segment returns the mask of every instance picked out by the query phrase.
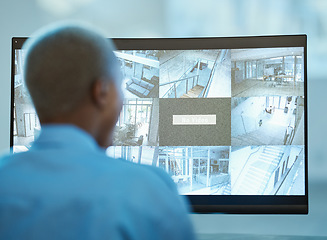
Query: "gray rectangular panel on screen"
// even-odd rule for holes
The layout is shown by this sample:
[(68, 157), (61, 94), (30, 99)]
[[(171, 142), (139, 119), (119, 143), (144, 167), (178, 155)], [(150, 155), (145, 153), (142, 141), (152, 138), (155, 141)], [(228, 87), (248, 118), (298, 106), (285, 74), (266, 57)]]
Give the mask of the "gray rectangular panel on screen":
[[(230, 98), (198, 99), (168, 99), (159, 99), (159, 112), (160, 116), (159, 121), (159, 142), (160, 146), (227, 146), (231, 144), (230, 130), (231, 118), (230, 112), (231, 110)], [(175, 122), (180, 123), (181, 116), (184, 116), (184, 121), (189, 123), (188, 124), (173, 124), (175, 115)], [(194, 124), (189, 124), (192, 120)]]

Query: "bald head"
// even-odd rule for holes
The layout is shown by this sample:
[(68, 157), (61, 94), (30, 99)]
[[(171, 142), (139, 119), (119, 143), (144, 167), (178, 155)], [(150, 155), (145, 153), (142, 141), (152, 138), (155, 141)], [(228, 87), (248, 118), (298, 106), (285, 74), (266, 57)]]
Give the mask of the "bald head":
[(89, 96), (92, 86), (96, 80), (113, 82), (116, 86), (120, 86), (120, 75), (118, 63), (113, 52), (114, 48), (113, 43), (107, 39), (101, 34), (81, 25), (62, 25), (46, 29), (39, 33), (34, 37), (27, 41), (24, 47), (26, 49), (25, 70), (25, 81), (28, 89), (41, 122), (52, 118), (59, 115), (63, 115), (74, 110)]

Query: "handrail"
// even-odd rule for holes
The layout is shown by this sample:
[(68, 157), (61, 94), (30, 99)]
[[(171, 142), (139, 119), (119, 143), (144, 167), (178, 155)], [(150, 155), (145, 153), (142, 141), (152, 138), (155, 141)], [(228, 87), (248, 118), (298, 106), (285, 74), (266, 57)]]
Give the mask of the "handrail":
[(288, 144), (291, 144), (294, 138), (295, 134), (295, 128), (291, 126), (290, 126), (292, 130), (291, 133), (289, 137)]
[(179, 82), (184, 81), (185, 81), (191, 78), (197, 77), (200, 75), (193, 75), (195, 76), (191, 76), (186, 78), (180, 79), (165, 83), (159, 84), (159, 86), (162, 86), (170, 84)]
[(177, 80), (167, 83), (165, 83), (159, 86), (169, 85), (167, 84), (173, 84), (167, 91), (163, 96), (163, 98), (167, 95), (169, 95), (173, 90), (175, 91), (174, 95), (175, 93), (175, 98), (177, 98), (177, 94), (176, 90), (179, 85), (177, 86), (176, 87), (176, 83), (180, 83), (184, 81), (186, 81), (186, 89), (185, 93), (187, 93), (188, 89), (188, 81), (189, 79), (193, 79), (193, 82), (192, 87), (196, 86), (195, 85), (194, 83), (198, 84), (198, 81), (199, 75), (195, 75), (193, 76)]
[(213, 67), (210, 73), (209, 80), (203, 92), (202, 97), (207, 97), (209, 87), (210, 87), (214, 73), (216, 68), (216, 64), (218, 60), (219, 57), (221, 63), (223, 61), (221, 60), (225, 57), (227, 50), (223, 49), (224, 50), (221, 50), (220, 54), (217, 54), (217, 56), (213, 65)]
[(266, 190), (271, 179), (273, 175), (273, 174), (279, 166), (280, 162), (282, 159), (284, 155), (284, 151), (279, 159), (279, 162), (272, 172), (271, 173), (266, 185), (263, 191), (264, 194)]
[[(237, 183), (239, 178), (243, 173), (244, 169), (247, 164), (249, 160), (252, 156), (253, 154), (257, 153), (260, 149), (260, 147), (258, 147), (258, 149), (250, 154), (245, 163), (243, 166), (242, 171), (241, 169), (240, 173), (237, 178), (234, 184), (233, 185), (233, 186)], [(232, 189), (232, 185), (231, 183), (231, 187)]]
[(241, 116), (243, 126), (245, 133), (246, 135), (247, 133), (246, 128), (244, 122), (243, 115), (243, 111), (240, 116)]
[[(286, 174), (285, 173), (282, 181), (278, 187), (278, 188), (274, 194), (275, 195), (276, 195), (282, 185), (290, 172), (295, 164), (298, 160), (298, 158), (296, 158), (296, 159), (293, 163), (292, 165), (288, 170)], [(303, 148), (302, 148), (298, 156), (303, 152)]]
[(293, 139), (290, 138), (295, 134), (293, 134), (294, 132), (294, 128), (293, 127), (289, 125), (288, 127), (291, 128), (291, 133), (289, 134), (287, 134), (287, 128), (285, 134), (286, 135), (288, 135), (286, 139), (285, 138), (284, 136), (284, 145), (289, 145)]
[(219, 186), (217, 190), (209, 194), (209, 195), (213, 195), (218, 192), (221, 188), (222, 187), (226, 187), (224, 188), (228, 187), (229, 183), (230, 185), (230, 180), (231, 178), (229, 174), (227, 174), (229, 178), (229, 182), (227, 183), (223, 183), (217, 184), (213, 186), (210, 186), (210, 188), (214, 187), (215, 186)]

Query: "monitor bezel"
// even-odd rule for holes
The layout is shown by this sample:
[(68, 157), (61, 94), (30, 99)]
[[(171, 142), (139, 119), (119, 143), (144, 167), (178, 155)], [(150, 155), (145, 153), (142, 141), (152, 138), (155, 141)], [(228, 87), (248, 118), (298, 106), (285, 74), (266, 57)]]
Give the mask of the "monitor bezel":
[[(274, 195), (189, 195), (187, 196), (195, 213), (218, 213), (241, 214), (308, 214), (308, 139), (307, 82), (307, 35), (302, 34), (300, 35), (253, 36), (231, 37), (215, 37), (193, 38), (114, 38), (113, 40), (118, 50), (180, 50), (203, 49), (236, 49), (259, 48), (301, 47), (305, 48), (304, 49), (304, 118), (305, 180), (305, 195), (294, 195), (290, 196)], [(28, 38), (26, 37), (12, 37), (11, 66), (11, 94), (10, 147), (13, 148), (13, 129), (14, 107), (14, 100), (15, 50), (22, 48), (24, 43)]]

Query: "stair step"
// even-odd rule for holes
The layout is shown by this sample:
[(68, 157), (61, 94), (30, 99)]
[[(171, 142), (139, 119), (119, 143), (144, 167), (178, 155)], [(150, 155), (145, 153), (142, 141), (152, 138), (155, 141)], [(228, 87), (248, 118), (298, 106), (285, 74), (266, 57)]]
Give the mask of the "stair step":
[(278, 157), (274, 157), (263, 155), (261, 154), (259, 158), (262, 159), (270, 161), (275, 161), (273, 160), (279, 161), (280, 158)]
[[(263, 194), (264, 191), (271, 176), (273, 168), (279, 164), (280, 160), (283, 155), (283, 152), (285, 148), (284, 146), (265, 146), (262, 152), (257, 155), (258, 160), (254, 161), (248, 169), (243, 178), (239, 188), (237, 194), (248, 195), (259, 194)], [(258, 142), (256, 138), (248, 134), (247, 136), (238, 136), (237, 139), (246, 141), (250, 143), (250, 142), (254, 140)]]
[(262, 152), (268, 152), (280, 155), (281, 154), (283, 153), (284, 149), (285, 148), (278, 148), (280, 147), (276, 148), (270, 147), (265, 147), (264, 151)]
[(258, 171), (263, 173), (262, 174), (266, 175), (267, 173), (267, 171), (255, 166), (250, 167), (254, 169), (254, 171)]
[(253, 175), (250, 177), (248, 178), (251, 179), (252, 182), (256, 182), (256, 184), (264, 184), (262, 183), (267, 182), (268, 179), (264, 178), (261, 178), (257, 176)]
[(255, 175), (261, 178), (262, 179), (268, 179), (267, 172), (257, 171), (255, 169), (251, 169), (247, 172), (254, 174), (252, 175)]
[(264, 162), (268, 164), (275, 165), (275, 166), (278, 165), (279, 161), (274, 160), (274, 161), (262, 159), (259, 160), (262, 162)]
[(246, 179), (243, 183), (246, 183), (256, 187), (257, 188), (263, 184), (261, 180), (257, 178), (252, 177), (251, 179), (250, 177)]
[(252, 191), (258, 192), (264, 190), (264, 186), (262, 185), (254, 185), (250, 183), (246, 182), (245, 181), (244, 185), (242, 184), (241, 188), (244, 190), (248, 190), (250, 192), (254, 192)]
[(282, 148), (278, 147), (268, 146), (266, 146), (264, 150), (267, 151), (280, 152)]
[(271, 163), (268, 163), (264, 161), (259, 160), (252, 164), (253, 168), (254, 167), (264, 170), (268, 169), (270, 167)]
[(268, 152), (266, 151), (267, 152), (262, 152), (261, 155), (262, 155), (270, 157), (279, 157), (280, 155), (280, 154)]
[(204, 86), (196, 85), (185, 94), (182, 95), (181, 98), (197, 98), (201, 93), (204, 88)]
[(267, 152), (262, 152), (262, 155), (269, 157), (275, 158), (279, 158), (283, 155), (281, 154), (271, 153)]

